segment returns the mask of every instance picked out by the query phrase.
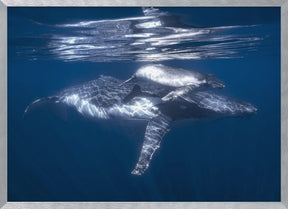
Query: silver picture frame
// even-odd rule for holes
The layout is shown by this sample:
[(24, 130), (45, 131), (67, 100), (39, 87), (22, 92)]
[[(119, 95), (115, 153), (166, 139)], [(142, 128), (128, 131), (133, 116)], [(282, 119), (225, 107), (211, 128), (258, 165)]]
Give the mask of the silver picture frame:
[[(153, 209), (164, 209), (175, 208), (180, 209), (184, 208), (195, 209), (288, 209), (288, 0), (259, 0), (255, 1), (247, 0), (157, 0), (66, 0), (0, 0), (0, 208), (7, 209), (62, 209), (66, 208), (73, 209), (90, 209), (95, 208), (104, 209), (109, 208), (114, 209), (127, 209), (131, 208), (136, 209), (148, 208)], [(153, 6), (157, 7), (161, 6), (194, 7), (228, 7), (281, 7), (281, 201), (279, 202), (9, 202), (7, 192), (7, 7), (62, 7), (68, 6), (70, 7), (109, 6), (113, 7), (130, 6), (136, 7), (145, 6)]]

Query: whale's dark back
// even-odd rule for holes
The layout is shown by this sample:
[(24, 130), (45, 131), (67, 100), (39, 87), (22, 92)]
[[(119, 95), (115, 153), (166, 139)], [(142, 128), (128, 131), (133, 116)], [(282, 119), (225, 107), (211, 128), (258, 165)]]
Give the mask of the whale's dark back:
[(229, 117), (241, 117), (254, 114), (258, 110), (252, 104), (239, 100), (223, 96), (216, 93), (212, 91), (193, 91), (181, 96), (176, 99), (176, 100), (165, 103), (158, 105), (161, 111), (165, 114), (176, 120), (187, 118), (196, 118)]
[(161, 97), (166, 95), (171, 89), (171, 88), (150, 82), (144, 81), (134, 81), (123, 84), (125, 85), (120, 85), (123, 81), (110, 76), (100, 76), (98, 79), (76, 86), (71, 87), (64, 90), (55, 96), (58, 97), (60, 101), (64, 101), (65, 97), (70, 96), (76, 94), (81, 99), (87, 100), (98, 107), (102, 107), (105, 108), (110, 107), (116, 104), (120, 104), (124, 101), (126, 96), (134, 89), (135, 85), (139, 86), (144, 94), (148, 94), (157, 96)]

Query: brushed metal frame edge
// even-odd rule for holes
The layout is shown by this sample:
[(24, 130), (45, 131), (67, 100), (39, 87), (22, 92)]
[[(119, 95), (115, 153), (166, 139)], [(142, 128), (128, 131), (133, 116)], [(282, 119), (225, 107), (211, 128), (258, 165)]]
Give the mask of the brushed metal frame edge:
[(7, 201), (7, 7), (0, 0), (0, 32), (1, 36), (0, 41), (0, 209)]
[[(199, 209), (231, 209), (235, 208), (240, 209), (288, 209), (288, 124), (288, 32), (288, 0), (260, 0), (256, 1), (244, 0), (158, 0), (103, 0), (12, 0), (0, 0), (0, 32), (1, 36), (0, 41), (0, 208), (7, 209), (40, 209), (64, 208), (91, 209), (96, 207), (103, 209), (110, 208), (114, 209), (145, 208), (158, 209), (175, 208), (180, 209), (184, 208)], [(270, 6), (281, 7), (281, 202), (7, 202), (7, 7), (15, 7), (18, 6), (39, 6), (44, 7), (59, 6), (73, 6), (77, 7), (82, 6), (88, 7), (89, 6), (181, 6), (233, 6), (237, 7), (248, 6)]]

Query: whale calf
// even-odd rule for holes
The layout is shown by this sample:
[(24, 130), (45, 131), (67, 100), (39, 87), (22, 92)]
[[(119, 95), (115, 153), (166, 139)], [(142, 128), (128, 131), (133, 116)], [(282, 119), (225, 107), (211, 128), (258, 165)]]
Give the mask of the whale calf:
[[(148, 121), (141, 151), (137, 164), (131, 173), (135, 175), (142, 175), (148, 168), (154, 153), (160, 146), (161, 141), (164, 136), (170, 129), (174, 121), (185, 119), (192, 119), (228, 117), (244, 116), (254, 114), (257, 110), (252, 104), (229, 98), (207, 91), (189, 91), (184, 93), (172, 100), (163, 103), (161, 97), (153, 96), (148, 96), (155, 94), (165, 94), (171, 90), (169, 88), (162, 85), (155, 86), (155, 83), (144, 82), (144, 83), (133, 81), (119, 85), (124, 82), (109, 76), (101, 76), (98, 79), (76, 86), (68, 88), (55, 95), (35, 100), (27, 107), (24, 113), (26, 115), (36, 107), (47, 103), (55, 105), (63, 104), (72, 107), (82, 115), (86, 117), (102, 119), (111, 119), (118, 118), (132, 120), (144, 120)], [(141, 89), (148, 94), (136, 96), (127, 102), (123, 102), (124, 98), (135, 88), (135, 85), (141, 85)]]
[(169, 86), (177, 88), (177, 87), (192, 86), (198, 87), (204, 85), (209, 86), (213, 88), (223, 88), (225, 87), (224, 83), (211, 74), (208, 74), (193, 70), (187, 70), (179, 68), (174, 68), (166, 66), (162, 64), (150, 64), (139, 68), (133, 76), (124, 82), (125, 84), (135, 78), (140, 79), (147, 80), (164, 85), (165, 86)]
[(224, 88), (225, 84), (220, 80), (213, 75), (193, 70), (187, 70), (179, 68), (174, 68), (170, 67), (160, 64), (149, 64), (151, 65), (146, 65), (138, 69), (135, 74), (132, 75), (128, 80), (124, 81), (121, 85), (130, 82), (134, 80), (142, 80), (152, 82), (168, 87), (174, 88), (173, 90), (163, 97), (163, 101), (168, 101), (174, 99), (179, 96), (197, 88), (203, 87), (218, 88)]

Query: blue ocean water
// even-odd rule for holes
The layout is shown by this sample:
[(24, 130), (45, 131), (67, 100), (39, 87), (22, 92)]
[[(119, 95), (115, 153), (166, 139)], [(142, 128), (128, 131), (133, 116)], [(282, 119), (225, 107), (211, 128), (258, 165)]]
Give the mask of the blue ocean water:
[[(144, 17), (141, 8), (8, 8), (8, 201), (280, 201), (280, 22), (280, 8), (200, 8), (159, 8), (159, 10), (173, 15), (161, 20), (168, 23), (169, 31), (162, 27), (158, 38), (147, 40), (153, 31), (137, 29), (138, 20), (126, 20), (131, 17)], [(108, 75), (124, 80), (129, 78), (141, 65), (157, 61), (172, 67), (179, 67), (213, 74), (226, 83), (226, 87), (218, 93), (248, 101), (258, 108), (258, 113), (248, 118), (229, 118), (218, 120), (185, 120), (176, 122), (170, 132), (166, 134), (147, 171), (141, 176), (134, 176), (130, 173), (136, 164), (142, 144), (147, 121), (101, 120), (92, 121), (77, 114), (62, 112), (54, 115), (53, 107), (44, 107), (34, 111), (24, 119), (23, 114), (27, 105), (37, 98), (49, 96), (65, 88), (98, 78), (101, 75)], [(182, 30), (193, 27), (202, 32), (198, 36), (188, 35)], [(145, 48), (137, 47), (144, 41)], [(149, 53), (142, 52), (149, 47)], [(104, 21), (113, 19), (119, 22)]]

